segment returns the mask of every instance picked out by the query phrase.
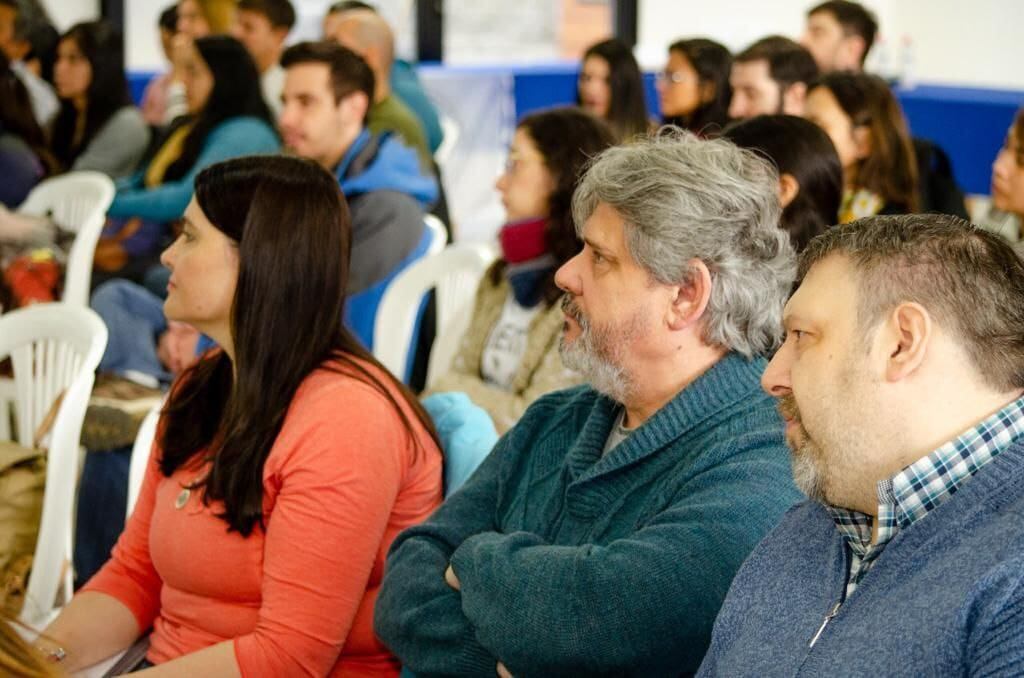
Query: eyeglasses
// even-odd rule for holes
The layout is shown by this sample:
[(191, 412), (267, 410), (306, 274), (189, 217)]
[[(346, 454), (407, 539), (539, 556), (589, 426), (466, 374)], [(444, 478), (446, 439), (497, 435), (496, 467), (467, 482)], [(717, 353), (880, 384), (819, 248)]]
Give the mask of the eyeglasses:
[(679, 84), (691, 80), (693, 76), (689, 73), (678, 71), (663, 70), (656, 73), (656, 80), (662, 83)]
[(504, 169), (506, 174), (513, 174), (522, 161), (532, 158), (537, 158), (543, 162), (543, 156), (538, 153), (532, 153), (524, 154), (513, 150), (509, 152), (505, 162)]

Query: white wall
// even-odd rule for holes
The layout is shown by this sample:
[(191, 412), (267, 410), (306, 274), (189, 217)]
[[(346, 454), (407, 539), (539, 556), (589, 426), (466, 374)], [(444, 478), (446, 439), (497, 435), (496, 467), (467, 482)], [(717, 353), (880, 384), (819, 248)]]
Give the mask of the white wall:
[[(157, 23), (160, 13), (175, 0), (125, 0), (126, 63), (129, 70), (140, 71), (163, 71), (166, 66), (158, 36)], [(400, 56), (407, 57), (415, 53), (414, 16), (414, 0), (375, 0), (375, 5), (396, 30), (396, 51)], [(318, 39), (321, 34), (322, 17), (332, 0), (292, 0), (297, 16), (297, 23), (288, 39), (288, 43), (309, 39)], [(70, 2), (95, 2), (95, 0), (48, 0), (52, 4)]]
[[(913, 71), (917, 82), (1015, 89), (1024, 89), (1024, 41), (1019, 37), (1024, 21), (1024, 2), (1015, 0), (862, 0), (878, 17), (890, 68), (897, 68), (905, 35), (912, 41)], [(767, 34), (776, 33), (797, 37), (802, 31), (806, 10), (816, 4), (816, 0), (720, 0), (710, 3), (705, 0), (639, 0), (637, 55), (643, 66), (654, 69), (663, 65), (668, 44), (680, 37), (706, 36), (717, 40), (735, 51)]]
[(99, 0), (42, 0), (42, 4), (48, 13), (58, 31), (63, 32), (76, 23), (95, 19), (99, 16), (100, 8)]

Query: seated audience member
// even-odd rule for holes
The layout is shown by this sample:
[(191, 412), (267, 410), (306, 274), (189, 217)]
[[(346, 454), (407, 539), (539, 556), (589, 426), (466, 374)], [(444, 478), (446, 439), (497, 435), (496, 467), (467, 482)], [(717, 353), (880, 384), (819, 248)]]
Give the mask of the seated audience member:
[[(173, 71), (169, 70), (152, 78), (144, 90), (140, 105), (143, 117), (151, 127), (160, 128), (187, 112), (184, 97), (180, 97), (178, 107), (172, 111), (168, 106), (169, 89), (173, 76)], [(174, 3), (164, 9), (158, 20), (158, 29), (162, 51), (168, 63), (172, 63), (173, 49), (173, 42), (177, 29), (177, 4)]]
[[(21, 204), (35, 185), (49, 174), (57, 171), (57, 164), (47, 147), (45, 136), (33, 113), (29, 94), (23, 83), (10, 68), (6, 57), (0, 51), (0, 178), (0, 206), (14, 208)], [(0, 241), (22, 241), (23, 232), (10, 224), (8, 220), (0, 218)], [(0, 4), (0, 14), (4, 8)]]
[(374, 134), (365, 126), (374, 91), (374, 75), (367, 63), (351, 50), (329, 41), (300, 43), (287, 49), (281, 60), (286, 73), (279, 124), (285, 148), (293, 154), (314, 160), (336, 176), (349, 204), (353, 227), (352, 265), (346, 290), (350, 295), (361, 291), (384, 278), (415, 249), (423, 234), (425, 209), (437, 198), (437, 181), (422, 170), (415, 152), (393, 137)]
[(55, 82), (62, 106), (54, 125), (52, 146), (57, 159), (69, 170), (95, 170), (116, 178), (130, 174), (135, 170), (149, 144), (150, 131), (138, 109), (132, 104), (123, 67), (123, 44), (121, 35), (112, 24), (105, 21), (78, 23), (62, 36), (58, 45), (55, 69)]
[(367, 118), (367, 127), (375, 134), (390, 132), (397, 134), (404, 143), (417, 151), (425, 167), (432, 166), (432, 158), (422, 126), (414, 114), (391, 90), (389, 76), (394, 58), (394, 40), (390, 27), (376, 12), (368, 10), (353, 10), (344, 13), (335, 23), (334, 32), (331, 38), (362, 57), (373, 71), (375, 85), (374, 96)]
[[(352, 52), (331, 42), (298, 44), (285, 51), (282, 61), (286, 71), (281, 128), (286, 146), (293, 154), (312, 159), (335, 174), (347, 199), (352, 221), (352, 259), (345, 292), (352, 295), (383, 279), (414, 250), (423, 234), (424, 206), (437, 195), (434, 178), (421, 174), (415, 152), (394, 140), (375, 137), (362, 127), (373, 87), (372, 74), (366, 64)], [(123, 280), (112, 280), (97, 287), (90, 304), (104, 320), (111, 334), (99, 370), (153, 385), (170, 380), (191, 363), (198, 338), (194, 331), (167, 321), (161, 307), (161, 295), (138, 284)], [(110, 445), (130, 438), (138, 424), (137, 417), (118, 417), (115, 429), (122, 438), (106, 437)]]
[(810, 244), (802, 259), (803, 282), (786, 307), (787, 339), (764, 373), (763, 383), (785, 416), (796, 484), (808, 495), (752, 553), (738, 573), (717, 620), (710, 650), (699, 673), (705, 676), (822, 675), (904, 676), (1019, 675), (1024, 667), (1024, 588), (1019, 584), (1024, 563), (1024, 351), (1024, 265), (1002, 239), (947, 214), (872, 217), (833, 229)]
[(861, 72), (868, 54), (875, 41), (878, 25), (874, 15), (858, 3), (845, 0), (828, 0), (808, 10), (805, 30), (800, 42), (812, 55), (822, 73), (840, 71)]
[(1024, 218), (1024, 107), (1017, 112), (1015, 120), (1008, 130), (1004, 144), (992, 165), (991, 192), (992, 208), (983, 223), (984, 227), (1000, 234), (1011, 242), (1017, 243), (1022, 240), (1021, 223)]
[(818, 69), (813, 58), (805, 48), (789, 39), (781, 36), (770, 36), (757, 41), (734, 57), (731, 70), (730, 81), (732, 96), (728, 115), (735, 119), (744, 119), (759, 115), (784, 114), (798, 116), (803, 116), (808, 87), (818, 74)]
[(683, 132), (606, 150), (584, 175), (574, 197), (574, 216), (585, 247), (555, 275), (566, 295), (562, 361), (582, 374), (590, 384), (551, 394), (535, 402), (466, 483), (426, 523), (402, 533), (391, 548), (374, 625), (379, 636), (414, 673), (492, 675), (496, 667), (513, 675), (616, 675), (673, 676), (694, 672), (704, 654), (716, 613), (735, 572), (750, 550), (800, 496), (793, 486), (784, 449), (782, 419), (757, 383), (781, 332), (780, 313), (793, 278), (793, 251), (778, 224), (777, 177), (766, 161), (725, 141), (703, 141)]
[(194, 40), (203, 37), (214, 35), (228, 35), (234, 21), (237, 8), (238, 0), (179, 0), (177, 7), (177, 19), (176, 32)]
[[(412, 64), (396, 56), (393, 61), (390, 73), (388, 77), (392, 90), (412, 111), (420, 122), (426, 135), (431, 154), (436, 152), (443, 139), (444, 133), (441, 126), (438, 111), (426, 93)], [(373, 5), (355, 0), (343, 0), (330, 5), (323, 21), (323, 37), (330, 40), (338, 23), (346, 11), (363, 10), (377, 11)]]
[(873, 75), (838, 72), (824, 75), (812, 86), (807, 98), (806, 117), (825, 131), (832, 141), (843, 166), (844, 178), (844, 198), (840, 213), (840, 223), (878, 214), (896, 214), (920, 211), (921, 207), (916, 156), (900, 106), (884, 81)]
[(108, 214), (117, 218), (108, 225), (97, 252), (97, 265), (109, 275), (138, 279), (153, 262), (154, 254), (164, 242), (168, 223), (181, 217), (190, 198), (194, 179), (200, 170), (214, 162), (238, 156), (276, 151), (279, 147), (270, 112), (262, 96), (257, 72), (250, 56), (238, 41), (225, 35), (196, 39), (186, 66), (186, 87), (190, 116), (171, 129), (143, 169), (120, 184)]
[(152, 626), (147, 660), (174, 675), (398, 675), (398, 664), (372, 632), (372, 613), (388, 546), (400, 530), (424, 519), (441, 501), (441, 457), (430, 420), (414, 398), (340, 326), (352, 234), (344, 201), (334, 177), (311, 162), (297, 158), (266, 156), (235, 159), (211, 166), (198, 175), (181, 236), (162, 256), (173, 273), (166, 306), (167, 317), (195, 325), (219, 344), (176, 382), (162, 416), (153, 453), (137, 505), (109, 561), (60, 614), (39, 644), (62, 657), (70, 673), (128, 647)]
[(831, 140), (818, 126), (802, 118), (788, 115), (766, 115), (753, 118), (728, 127), (722, 136), (740, 147), (754, 151), (771, 161), (779, 173), (779, 198), (783, 209), (780, 226), (789, 233), (791, 242), (796, 252), (803, 252), (810, 240), (838, 222), (838, 214), (843, 192), (842, 167)]
[(430, 386), (433, 392), (465, 392), (473, 402), (487, 410), (500, 434), (512, 427), (533, 401), (546, 393), (577, 384), (580, 377), (563, 366), (559, 353), (559, 339), (564, 318), (559, 302), (563, 294), (554, 281), (555, 271), (579, 252), (580, 246), (572, 216), (572, 196), (583, 170), (591, 158), (615, 142), (610, 129), (601, 120), (579, 109), (560, 108), (529, 115), (520, 122), (513, 138), (506, 169), (496, 183), (506, 210), (506, 222), (499, 234), (503, 255), (483, 277), (477, 292), (472, 317), (450, 371)]
[(643, 77), (630, 47), (618, 39), (611, 38), (595, 44), (588, 48), (584, 54), (579, 76), (576, 104), (609, 124), (618, 141), (626, 141), (650, 131), (652, 124), (648, 117), (644, 93)]
[(697, 38), (678, 41), (670, 45), (668, 61), (664, 71), (658, 73), (656, 82), (663, 122), (680, 126), (702, 136), (711, 137), (718, 135), (727, 122), (731, 93), (729, 82), (732, 57), (728, 50), (718, 43), (707, 39)]
[(284, 71), (279, 63), (284, 43), (296, 20), (294, 8), (288, 0), (240, 0), (238, 4), (232, 34), (245, 45), (253, 58), (261, 77), (261, 85), (265, 100), (275, 116), (279, 115), (281, 107), (280, 95), (283, 87)]
[(59, 103), (53, 88), (41, 75), (38, 67), (34, 69), (27, 64), (32, 52), (31, 33), (38, 22), (47, 21), (40, 8), (34, 8), (24, 0), (0, 0), (0, 52), (4, 53), (11, 69), (28, 91), (34, 115), (39, 126), (44, 129), (48, 129), (59, 108)]

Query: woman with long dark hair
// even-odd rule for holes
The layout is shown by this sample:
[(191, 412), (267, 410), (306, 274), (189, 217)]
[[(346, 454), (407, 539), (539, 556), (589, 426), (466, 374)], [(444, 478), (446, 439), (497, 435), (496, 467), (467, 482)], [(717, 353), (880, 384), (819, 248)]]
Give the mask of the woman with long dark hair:
[(115, 178), (133, 173), (150, 141), (150, 131), (140, 112), (131, 102), (123, 65), (123, 41), (120, 32), (108, 21), (94, 21), (76, 24), (63, 35), (58, 43), (54, 79), (61, 106), (53, 127), (52, 144), (55, 156), (69, 170), (96, 170)]
[(136, 278), (151, 264), (167, 230), (166, 224), (181, 217), (192, 193), (193, 178), (206, 166), (228, 158), (277, 151), (279, 144), (271, 115), (263, 98), (258, 74), (250, 55), (236, 39), (224, 36), (211, 36), (196, 40), (185, 65), (185, 84), (190, 114), (173, 126), (144, 168), (120, 186), (107, 215), (118, 218), (105, 232), (97, 253), (97, 265), (105, 271)]
[(191, 323), (219, 345), (177, 379), (163, 412), (149, 467), (136, 508), (108, 563), (70, 603), (45, 634), (71, 670), (90, 665), (132, 644), (152, 624), (147, 660), (183, 675), (398, 675), (398, 664), (372, 633), (372, 610), (389, 544), (402, 529), (423, 520), (442, 501), (441, 457), (431, 422), (413, 395), (368, 354), (341, 324), (352, 234), (348, 211), (335, 178), (312, 161), (284, 156), (238, 158), (211, 166), (198, 175), (181, 236), (161, 257), (172, 273), (165, 310), (169, 319)]
[(840, 223), (878, 214), (897, 214), (918, 212), (921, 208), (918, 165), (914, 147), (900, 106), (887, 84), (879, 77), (862, 73), (835, 72), (822, 75), (808, 90), (805, 116), (824, 130), (833, 142), (843, 167), (844, 179), (844, 197), (840, 212)]
[(706, 137), (718, 136), (728, 121), (728, 110), (731, 98), (731, 88), (729, 82), (732, 58), (728, 49), (716, 42), (703, 38), (682, 39), (670, 45), (666, 68), (659, 73), (656, 82), (664, 124), (672, 124)]
[(631, 49), (622, 41), (613, 38), (599, 42), (588, 48), (584, 54), (578, 81), (577, 104), (608, 124), (619, 141), (627, 141), (631, 138), (647, 132), (651, 126), (646, 107), (642, 74)]
[(554, 281), (554, 272), (581, 249), (571, 211), (571, 197), (588, 161), (615, 141), (610, 129), (601, 120), (578, 108), (558, 108), (529, 115), (521, 120), (513, 138), (506, 167), (495, 185), (501, 194), (507, 222), (500, 231), (501, 257), (490, 269), (478, 287), (472, 319), (462, 339), (451, 369), (427, 387), (433, 392), (464, 392), (490, 415), (498, 431), (505, 432), (516, 423), (531, 402), (543, 394), (578, 383), (579, 377), (562, 366), (558, 346), (564, 317), (557, 301), (563, 296)]
[(780, 201), (783, 209), (780, 226), (789, 233), (791, 242), (797, 252), (801, 252), (813, 238), (838, 222), (838, 214), (843, 192), (843, 174), (838, 155), (829, 137), (816, 125), (802, 118), (789, 115), (761, 115), (728, 127), (722, 136), (740, 147), (749, 149), (768, 159), (778, 169)]

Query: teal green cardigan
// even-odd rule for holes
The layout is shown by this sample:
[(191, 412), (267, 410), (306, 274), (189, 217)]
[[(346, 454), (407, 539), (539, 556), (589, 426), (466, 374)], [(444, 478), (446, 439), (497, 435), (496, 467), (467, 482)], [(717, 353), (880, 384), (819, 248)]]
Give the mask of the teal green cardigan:
[[(737, 569), (754, 546), (800, 496), (794, 486), (780, 418), (773, 402), (758, 386), (765, 362), (729, 354), (685, 389), (606, 456), (601, 454), (619, 406), (586, 386), (553, 393), (537, 401), (464, 485), (424, 524), (404, 531), (392, 545), (375, 612), (375, 631), (407, 667), (419, 675), (493, 675), (499, 660), (516, 676), (623, 674), (663, 676), (695, 672), (708, 646), (712, 624)], [(449, 562), (461, 583), (461, 593), (448, 587), (442, 577)]]

